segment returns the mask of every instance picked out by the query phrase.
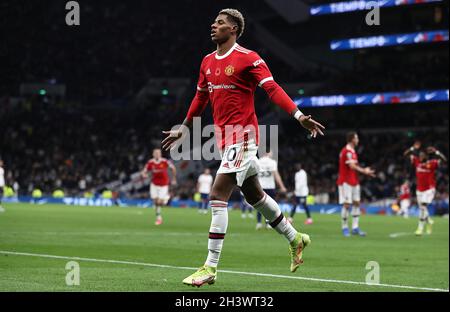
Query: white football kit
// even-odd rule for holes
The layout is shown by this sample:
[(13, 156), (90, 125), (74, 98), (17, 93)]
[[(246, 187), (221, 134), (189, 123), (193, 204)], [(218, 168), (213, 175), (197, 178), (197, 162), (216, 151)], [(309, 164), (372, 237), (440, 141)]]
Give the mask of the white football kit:
[(277, 162), (274, 160), (266, 156), (265, 156), (261, 158), (260, 158), (258, 164), (259, 162), (260, 171), (258, 176), (260, 184), (264, 190), (275, 190), (276, 186), (274, 174), (275, 171), (277, 171)]

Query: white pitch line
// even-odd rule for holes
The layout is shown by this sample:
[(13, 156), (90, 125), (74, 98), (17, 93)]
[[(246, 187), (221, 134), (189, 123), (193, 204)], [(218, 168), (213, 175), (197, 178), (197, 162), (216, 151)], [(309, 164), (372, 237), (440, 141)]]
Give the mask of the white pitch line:
[(402, 236), (409, 236), (415, 234), (413, 233), (406, 232), (403, 232), (399, 233), (392, 233), (388, 236), (391, 238), (396, 238)]
[[(379, 287), (397, 288), (413, 290), (417, 290), (441, 292), (447, 292), (450, 290), (445, 289), (422, 287), (402, 285), (384, 284), (369, 284), (362, 282), (339, 280), (315, 278), (270, 274), (251, 272), (246, 272), (227, 270), (219, 270), (219, 272), (224, 273), (255, 276), (279, 278), (311, 281), (318, 282), (330, 283), (349, 284), (366, 286)], [(107, 263), (122, 264), (144, 266), (151, 267), (168, 268), (186, 270), (196, 270), (199, 268), (178, 266), (157, 264), (129, 261), (115, 260), (101, 259), (77, 257), (62, 256), (21, 252), (5, 251), (0, 250), (0, 254), (46, 258), (56, 259), (73, 260), (92, 262)]]

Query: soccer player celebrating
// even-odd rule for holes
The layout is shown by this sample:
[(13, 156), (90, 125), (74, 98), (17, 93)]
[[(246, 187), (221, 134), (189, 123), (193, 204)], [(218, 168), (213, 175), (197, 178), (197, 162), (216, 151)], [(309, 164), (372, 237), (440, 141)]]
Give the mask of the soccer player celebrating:
[[(273, 159), (273, 155), (271, 151), (262, 156), (259, 160), (259, 169), (260, 167), (259, 176), (259, 182), (264, 192), (270, 197), (274, 198), (275, 196), (276, 184), (280, 188), (281, 193), (286, 193), (286, 188), (279, 173), (277, 161)], [(263, 227), (262, 222), (262, 214), (258, 210), (257, 215), (257, 222), (256, 229), (258, 230)], [(270, 225), (266, 219), (266, 227), (270, 229)]]
[(307, 198), (309, 194), (307, 175), (306, 171), (302, 168), (302, 164), (297, 164), (297, 171), (295, 175), (295, 190), (294, 195), (295, 193), (296, 200), (292, 208), (289, 220), (293, 223), (294, 216), (298, 205), (304, 208), (307, 218), (304, 223), (305, 225), (309, 225), (313, 223), (307, 202)]
[(162, 142), (163, 149), (168, 150), (177, 146), (184, 136), (186, 129), (192, 126), (193, 118), (200, 116), (210, 101), (216, 131), (215, 135), (222, 158), (210, 195), (210, 205), (212, 212), (212, 220), (209, 232), (208, 255), (205, 264), (196, 272), (183, 280), (185, 284), (196, 286), (215, 283), (217, 268), (228, 224), (228, 201), (236, 185), (241, 188), (247, 201), (269, 221), (271, 226), (288, 240), (291, 259), (291, 271), (295, 272), (301, 263), (304, 249), (310, 242), (309, 236), (296, 231), (283, 215), (277, 203), (264, 192), (258, 180), (257, 152), (259, 141), (258, 123), (254, 106), (254, 94), (257, 86), (262, 87), (274, 103), (297, 119), (302, 126), (310, 131), (312, 138), (323, 134), (324, 127), (309, 116), (302, 114), (295, 104), (275, 81), (267, 65), (257, 53), (246, 49), (236, 43), (237, 39), (242, 35), (245, 25), (243, 16), (238, 10), (226, 9), (221, 11), (211, 26), (211, 39), (218, 46), (216, 51), (204, 57), (201, 66), (196, 94), (181, 128), (170, 131), (163, 131), (167, 136)]
[(5, 210), (2, 206), (2, 199), (5, 185), (4, 170), (3, 165), (4, 167), (3, 161), (4, 160), (0, 159), (0, 212), (4, 212)]
[(367, 234), (359, 229), (360, 205), (360, 187), (358, 173), (360, 173), (370, 177), (375, 177), (375, 172), (369, 167), (362, 168), (358, 163), (358, 156), (355, 150), (359, 143), (359, 135), (355, 132), (349, 132), (346, 137), (348, 143), (342, 149), (339, 155), (339, 173), (337, 182), (339, 194), (339, 204), (344, 206), (341, 211), (342, 228), (342, 232), (345, 237), (350, 236), (348, 225), (349, 213), (350, 206), (352, 206), (352, 234), (355, 235), (364, 236)]
[(199, 210), (200, 214), (201, 213), (207, 214), (208, 210), (209, 194), (210, 193), (213, 181), (213, 178), (210, 172), (210, 168), (205, 168), (203, 173), (199, 176), (197, 184), (197, 192), (200, 193), (201, 197), (201, 206)]
[[(144, 178), (148, 178), (148, 172), (151, 172), (150, 195), (155, 208), (156, 218), (155, 225), (161, 225), (163, 220), (161, 214), (162, 206), (166, 205), (170, 197), (169, 194), (169, 184), (176, 185), (176, 169), (172, 162), (162, 157), (161, 149), (153, 149), (153, 158), (149, 160), (141, 172), (141, 176)], [(167, 170), (170, 169), (172, 173), (172, 181), (171, 181)]]
[(399, 195), (399, 202), (400, 210), (398, 211), (398, 215), (403, 215), (404, 219), (409, 217), (409, 208), (411, 203), (410, 198), (411, 197), (410, 192), (410, 185), (408, 180), (405, 180), (403, 184), (400, 186)]
[[(417, 200), (420, 210), (418, 227), (415, 233), (418, 236), (423, 235), (424, 227), (427, 223), (427, 234), (431, 234), (433, 221), (429, 216), (428, 205), (432, 203), (435, 195), (435, 189), (436, 185), (435, 174), (436, 170), (439, 166), (441, 161), (447, 161), (446, 157), (434, 147), (428, 147), (427, 152), (420, 150), (421, 142), (416, 141), (413, 146), (404, 152), (404, 155), (410, 157), (411, 162), (415, 169), (416, 173), (416, 194)], [(429, 159), (429, 155), (434, 155), (440, 159)], [(416, 156), (417, 152), (419, 150), (419, 156)]]

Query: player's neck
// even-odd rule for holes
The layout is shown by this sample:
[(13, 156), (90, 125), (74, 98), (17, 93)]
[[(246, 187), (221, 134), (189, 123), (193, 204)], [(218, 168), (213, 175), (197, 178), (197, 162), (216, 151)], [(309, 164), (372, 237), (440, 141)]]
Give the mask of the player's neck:
[(229, 40), (223, 43), (217, 44), (217, 54), (218, 56), (222, 56), (226, 54), (229, 50), (233, 48), (233, 46), (237, 43), (235, 42), (237, 41), (232, 38), (229, 39)]

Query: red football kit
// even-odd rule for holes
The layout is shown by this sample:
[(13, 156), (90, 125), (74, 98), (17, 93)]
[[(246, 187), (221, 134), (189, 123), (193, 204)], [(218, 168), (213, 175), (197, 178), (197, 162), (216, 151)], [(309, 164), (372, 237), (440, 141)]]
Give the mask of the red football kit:
[(215, 133), (218, 146), (221, 150), (230, 145), (242, 142), (246, 132), (250, 139), (254, 139), (256, 144), (259, 144), (259, 135), (258, 122), (254, 106), (254, 94), (258, 85), (268, 93), (270, 100), (290, 114), (298, 107), (275, 81), (265, 61), (255, 52), (244, 48), (236, 43), (227, 53), (221, 56), (214, 52), (204, 57), (201, 65), (196, 94), (187, 113), (188, 120), (201, 115), (206, 106), (210, 101), (215, 127)]
[(439, 167), (440, 161), (436, 159), (432, 159), (425, 162), (421, 162), (417, 156), (412, 156), (412, 163), (416, 170), (417, 188), (416, 186), (417, 191), (423, 192), (436, 187), (435, 173), (437, 168)]
[(400, 200), (410, 199), (411, 195), (410, 194), (410, 187), (406, 184), (402, 184), (400, 188), (400, 192), (399, 197)]
[(157, 186), (168, 186), (170, 183), (169, 175), (168, 173), (168, 169), (171, 163), (170, 161), (164, 158), (162, 158), (158, 161), (154, 160), (156, 159), (151, 159), (147, 162), (146, 166), (146, 170), (152, 173), (151, 183)]
[(347, 145), (341, 150), (339, 157), (339, 174), (337, 182), (337, 185), (341, 185), (345, 183), (350, 184), (348, 185), (355, 186), (359, 184), (358, 175), (356, 171), (350, 168), (349, 164), (352, 163), (358, 164), (358, 158), (357, 154), (351, 146)]

